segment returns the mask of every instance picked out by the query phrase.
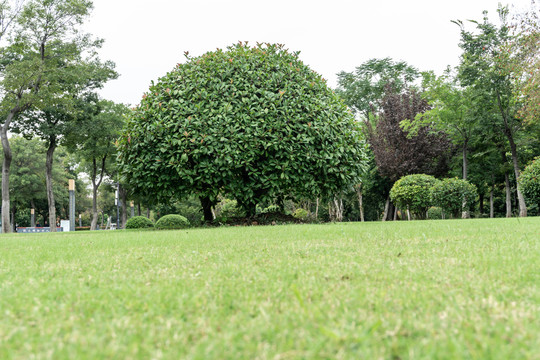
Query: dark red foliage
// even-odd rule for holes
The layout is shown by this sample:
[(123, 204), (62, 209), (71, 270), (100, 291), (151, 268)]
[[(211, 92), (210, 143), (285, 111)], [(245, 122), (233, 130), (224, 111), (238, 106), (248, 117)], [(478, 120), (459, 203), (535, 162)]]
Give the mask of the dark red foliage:
[(429, 109), (429, 104), (414, 90), (408, 89), (401, 93), (395, 93), (389, 83), (385, 89), (385, 95), (382, 101), (381, 111), (374, 126), (369, 123), (367, 127), (370, 146), (374, 153), (376, 164), (381, 175), (390, 178), (393, 182), (405, 175), (422, 173), (437, 176), (444, 175), (448, 170), (448, 162), (450, 158), (450, 152), (451, 144), (447, 136), (443, 133), (434, 131), (428, 127), (421, 128), (416, 136), (408, 137), (400, 126), (400, 122), (407, 119), (414, 119), (417, 113), (422, 113)]

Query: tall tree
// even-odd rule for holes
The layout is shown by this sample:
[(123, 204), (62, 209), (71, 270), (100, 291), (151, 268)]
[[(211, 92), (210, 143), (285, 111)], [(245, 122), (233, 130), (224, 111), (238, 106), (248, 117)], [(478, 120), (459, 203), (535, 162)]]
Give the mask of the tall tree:
[[(460, 46), (463, 50), (458, 75), (462, 85), (470, 88), (483, 107), (495, 115), (489, 117), (492, 121), (492, 128), (503, 133), (508, 143), (510, 150), (515, 179), (519, 178), (520, 171), (518, 147), (516, 137), (525, 130), (527, 124), (519, 115), (519, 99), (516, 95), (515, 84), (512, 80), (512, 74), (508, 69), (506, 57), (503, 55), (505, 46), (511, 38), (510, 30), (507, 22), (508, 8), (500, 7), (498, 11), (500, 19), (500, 25), (491, 24), (487, 16), (487, 12), (484, 12), (484, 18), (482, 22), (471, 21), (475, 24), (476, 32), (466, 30), (463, 22), (455, 21), (461, 27), (461, 39)], [(524, 198), (518, 187), (517, 192), (520, 216), (527, 216), (527, 210)]]
[(115, 162), (116, 158), (116, 151), (115, 142), (118, 138), (121, 130), (124, 124), (124, 119), (130, 110), (122, 104), (116, 104), (110, 101), (101, 100), (87, 105), (94, 110), (89, 111), (92, 115), (77, 123), (78, 130), (71, 133), (69, 141), (71, 150), (81, 162), (82, 166), (90, 176), (92, 187), (92, 211), (91, 230), (96, 230), (98, 219), (98, 208), (97, 204), (99, 188), (105, 178), (116, 174)]
[(426, 100), (422, 98), (420, 94), (413, 90), (407, 90), (402, 93), (395, 92), (391, 86), (387, 84), (385, 97), (382, 102), (382, 109), (374, 126), (368, 125), (369, 140), (379, 172), (394, 181), (406, 175), (423, 173), (433, 175), (442, 175), (448, 171), (448, 159), (450, 144), (448, 137), (443, 133), (426, 126), (419, 128), (414, 136), (409, 136), (400, 125), (403, 120), (414, 119), (417, 114), (421, 114), (430, 109), (429, 105)]
[(0, 84), (2, 98), (0, 102), (0, 112), (3, 116), (0, 132), (4, 156), (2, 172), (2, 230), (10, 233), (9, 222), (9, 177), (12, 155), (7, 134), (14, 120), (24, 111), (35, 105), (46, 104), (48, 99), (62, 92), (62, 84), (69, 72), (65, 64), (77, 60), (81, 52), (78, 44), (89, 41), (87, 37), (77, 36), (77, 30), (89, 13), (93, 3), (87, 0), (34, 0), (27, 3), (17, 16), (15, 25), (8, 29), (4, 36), (9, 33), (10, 45), (2, 49), (1, 79)]

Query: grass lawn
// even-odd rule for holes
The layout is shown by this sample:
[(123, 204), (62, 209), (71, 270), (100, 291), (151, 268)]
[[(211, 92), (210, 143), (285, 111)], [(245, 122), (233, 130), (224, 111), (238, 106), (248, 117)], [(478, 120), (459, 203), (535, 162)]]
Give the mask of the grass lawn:
[(16, 234), (0, 236), (0, 359), (312, 359), (540, 359), (540, 218), (461, 220), (214, 228), (177, 231), (110, 231), (50, 234)]

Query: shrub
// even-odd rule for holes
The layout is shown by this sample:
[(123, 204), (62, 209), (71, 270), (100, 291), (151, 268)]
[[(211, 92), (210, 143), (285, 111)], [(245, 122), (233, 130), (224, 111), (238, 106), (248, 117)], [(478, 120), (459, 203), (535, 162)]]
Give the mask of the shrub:
[(189, 227), (190, 225), (189, 221), (183, 216), (174, 214), (169, 214), (171, 215), (166, 215), (162, 217), (156, 222), (155, 227), (159, 229), (181, 229)]
[(453, 215), (455, 218), (460, 217), (460, 213), (465, 210), (470, 210), (477, 195), (476, 187), (472, 184), (465, 180), (456, 178), (451, 178), (442, 180), (432, 187), (431, 192), (431, 196), (433, 204), (442, 208), (446, 212)]
[(154, 227), (154, 226), (153, 222), (149, 219), (143, 216), (136, 216), (128, 219), (125, 226), (126, 229), (134, 229), (149, 228)]
[(219, 215), (219, 216), (228, 218), (235, 217), (243, 217), (245, 216), (245, 212), (239, 207), (236, 200), (224, 199), (221, 204)]
[(428, 219), (436, 220), (441, 219), (443, 218), (442, 213), (442, 209), (439, 207), (430, 207), (427, 212), (427, 215)]
[(293, 214), (293, 217), (300, 220), (305, 221), (308, 219), (309, 215), (308, 211), (302, 208), (299, 208), (295, 210)]
[(536, 204), (540, 207), (540, 157), (537, 157), (531, 164), (526, 167), (520, 176), (518, 182), (520, 188), (526, 200), (529, 205)]
[(425, 219), (427, 210), (431, 205), (430, 188), (439, 181), (432, 176), (423, 174), (416, 174), (402, 177), (395, 183), (390, 192), (391, 201), (398, 207), (404, 210), (408, 209), (419, 218)]

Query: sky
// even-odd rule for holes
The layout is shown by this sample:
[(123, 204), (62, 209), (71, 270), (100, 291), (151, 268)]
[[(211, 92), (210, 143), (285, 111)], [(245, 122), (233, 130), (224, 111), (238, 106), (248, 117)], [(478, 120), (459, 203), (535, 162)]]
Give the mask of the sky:
[[(337, 73), (344, 71), (350, 72), (368, 59), (389, 57), (405, 61), (421, 70), (433, 70), (440, 74), (448, 65), (455, 66), (459, 63), (459, 27), (450, 20), (482, 20), (482, 10), (487, 10), (492, 20), (497, 21), (498, 0), (334, 0), (330, 1), (308, 0), (274, 0), (270, 1), (240, 0), (94, 0), (94, 11), (83, 29), (106, 41), (100, 52), (102, 60), (113, 60), (121, 77), (106, 84), (100, 93), (104, 98), (130, 105), (136, 105), (148, 89), (152, 80), (156, 81), (174, 68), (176, 64), (185, 61), (184, 52), (189, 51), (191, 55), (198, 55), (234, 44), (239, 41), (281, 43), (292, 51), (300, 51), (300, 59), (325, 78), (333, 89), (337, 86)], [(531, 0), (513, 0), (512, 4), (518, 9), (524, 9)]]

